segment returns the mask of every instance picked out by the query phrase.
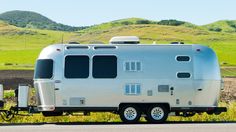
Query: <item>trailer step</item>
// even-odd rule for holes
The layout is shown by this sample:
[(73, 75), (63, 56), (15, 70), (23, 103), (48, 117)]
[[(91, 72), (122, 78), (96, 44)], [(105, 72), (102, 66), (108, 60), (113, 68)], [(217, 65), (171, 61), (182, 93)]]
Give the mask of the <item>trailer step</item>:
[(2, 101), (0, 101), (0, 108), (3, 108), (4, 106), (4, 102)]

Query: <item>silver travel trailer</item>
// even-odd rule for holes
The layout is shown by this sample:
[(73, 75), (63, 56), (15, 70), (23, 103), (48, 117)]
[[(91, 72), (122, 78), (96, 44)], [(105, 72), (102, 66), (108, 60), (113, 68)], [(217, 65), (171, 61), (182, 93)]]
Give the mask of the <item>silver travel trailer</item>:
[(222, 84), (221, 79), (220, 70), (216, 54), (211, 48), (195, 44), (155, 44), (151, 45), (145, 44), (138, 44), (136, 37), (135, 42), (129, 41), (125, 42), (123, 37), (119, 37), (122, 38), (122, 43), (116, 38), (111, 40), (111, 44), (59, 44), (51, 45), (43, 49), (38, 57), (35, 69), (34, 81), (37, 97), (37, 108), (46, 116), (54, 116), (61, 115), (65, 112), (102, 112), (107, 111), (116, 113), (120, 115), (122, 121), (129, 123), (137, 122), (142, 115), (150, 122), (161, 122), (165, 121), (170, 113), (181, 116), (190, 116), (196, 113), (206, 112), (209, 114), (219, 114), (226, 111), (226, 107), (218, 107), (218, 101)]

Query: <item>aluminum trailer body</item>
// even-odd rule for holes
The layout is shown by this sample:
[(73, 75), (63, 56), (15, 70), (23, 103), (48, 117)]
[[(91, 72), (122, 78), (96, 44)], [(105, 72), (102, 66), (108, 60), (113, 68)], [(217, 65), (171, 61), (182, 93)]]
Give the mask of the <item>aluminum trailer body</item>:
[[(150, 121), (156, 122), (163, 121), (166, 115), (157, 113), (161, 111), (176, 112), (194, 112), (192, 113), (204, 112), (215, 113), (224, 111), (226, 110), (218, 107), (218, 103), (222, 82), (217, 56), (211, 48), (195, 44), (174, 44), (153, 45), (143, 44), (55, 44), (44, 48), (39, 55), (35, 69), (34, 82), (34, 86), (36, 90), (38, 106), (39, 111), (46, 112), (102, 111), (127, 112), (138, 111), (136, 115), (146, 114)], [(122, 121), (131, 122), (139, 119), (134, 119), (124, 114)], [(127, 109), (131, 107), (135, 109)], [(155, 109), (157, 114), (155, 115)]]

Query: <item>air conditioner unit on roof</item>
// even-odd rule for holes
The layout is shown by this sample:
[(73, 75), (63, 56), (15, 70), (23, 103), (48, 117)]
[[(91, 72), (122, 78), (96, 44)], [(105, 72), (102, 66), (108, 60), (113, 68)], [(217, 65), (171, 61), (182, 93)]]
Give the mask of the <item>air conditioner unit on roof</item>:
[(139, 38), (136, 36), (114, 36), (116, 37), (112, 37), (109, 42), (111, 44), (139, 44), (140, 42)]

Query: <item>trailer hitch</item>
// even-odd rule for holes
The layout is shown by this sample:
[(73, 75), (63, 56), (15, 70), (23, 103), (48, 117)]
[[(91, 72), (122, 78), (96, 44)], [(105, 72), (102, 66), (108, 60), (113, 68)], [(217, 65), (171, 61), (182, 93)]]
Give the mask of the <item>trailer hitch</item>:
[(12, 109), (8, 110), (0, 110), (0, 114), (3, 120), (6, 121), (11, 121), (14, 117), (16, 113), (14, 113), (16, 112)]

